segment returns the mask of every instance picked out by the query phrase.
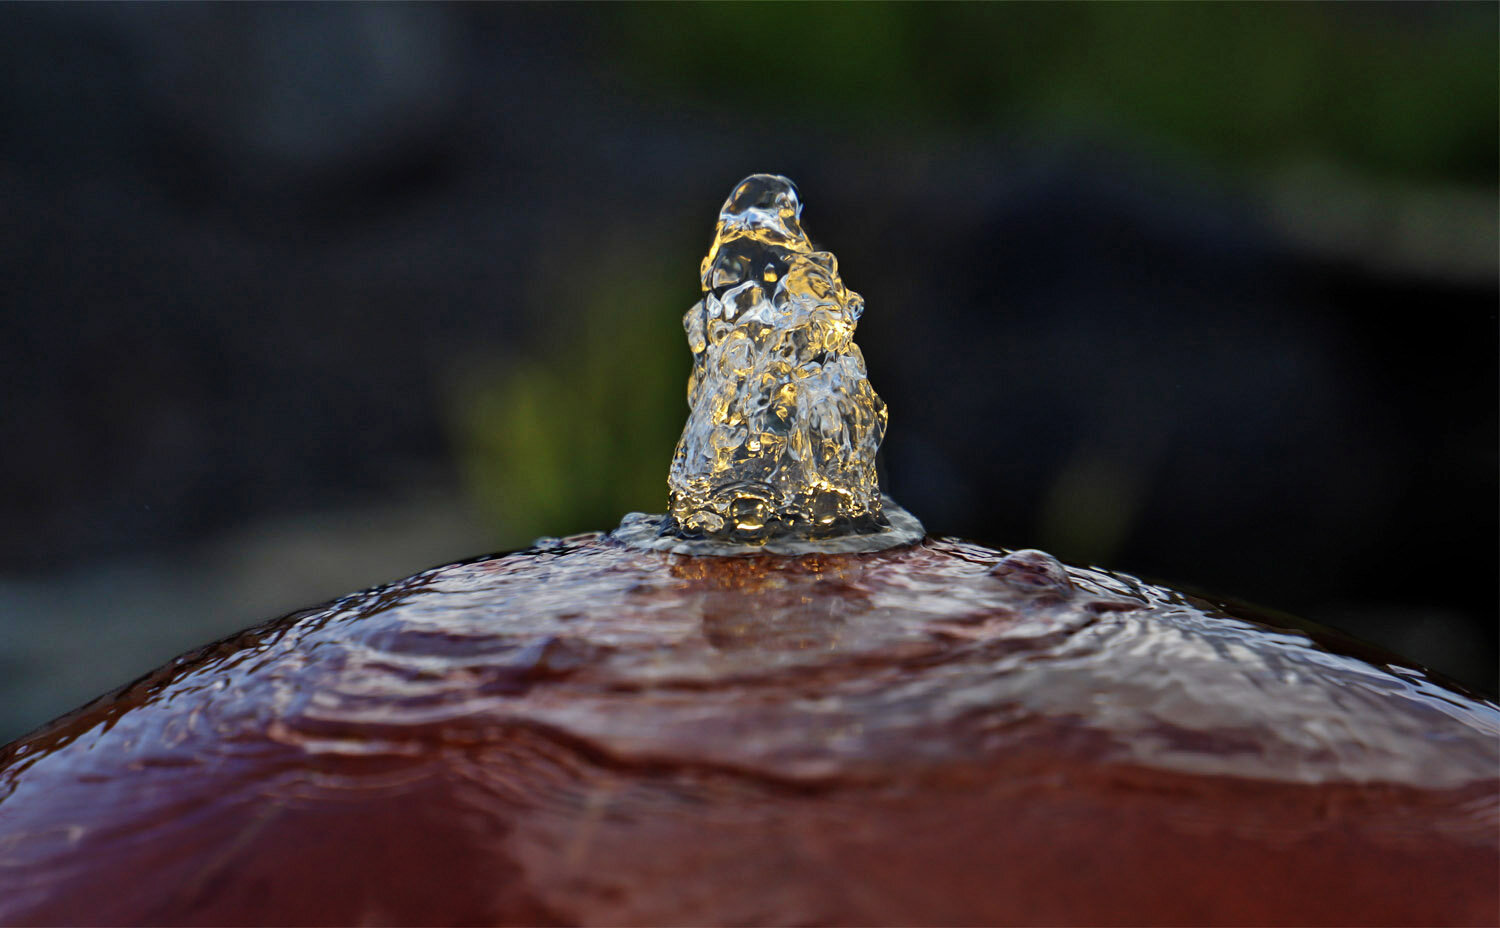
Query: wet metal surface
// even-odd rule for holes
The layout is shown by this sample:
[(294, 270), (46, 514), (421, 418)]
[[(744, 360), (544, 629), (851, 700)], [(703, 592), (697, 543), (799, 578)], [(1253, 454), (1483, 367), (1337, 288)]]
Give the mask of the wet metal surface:
[(153, 923), (1490, 923), (1500, 904), (1500, 712), (1494, 704), (1442, 687), (1416, 668), (1375, 664), (1125, 576), (1064, 566), (1039, 551), (1002, 552), (947, 539), (873, 554), (698, 558), (632, 549), (594, 534), (433, 570), (272, 622), (200, 650), (0, 751), (0, 923)]

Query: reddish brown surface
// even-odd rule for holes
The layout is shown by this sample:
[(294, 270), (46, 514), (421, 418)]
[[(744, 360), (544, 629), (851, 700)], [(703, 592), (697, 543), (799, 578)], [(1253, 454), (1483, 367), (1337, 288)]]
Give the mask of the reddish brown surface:
[(585, 542), (436, 570), (265, 626), (209, 648), (0, 751), (0, 922), (94, 924), (739, 924), (1494, 924), (1500, 916), (1496, 707), (1438, 687), (1412, 670), (1387, 671), (1128, 579), (945, 541), (871, 556), (689, 560)]

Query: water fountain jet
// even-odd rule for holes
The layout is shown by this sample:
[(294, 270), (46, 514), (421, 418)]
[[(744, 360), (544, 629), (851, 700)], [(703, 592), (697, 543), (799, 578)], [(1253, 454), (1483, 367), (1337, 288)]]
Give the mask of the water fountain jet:
[(781, 175), (755, 174), (738, 183), (721, 208), (713, 240), (700, 266), (704, 298), (686, 312), (683, 322), (694, 361), (688, 387), (690, 412), (668, 473), (669, 513), (658, 516), (630, 513), (613, 536), (630, 545), (682, 554), (706, 555), (874, 552), (919, 541), (925, 533), (919, 521), (880, 492), (875, 458), (887, 427), (887, 408), (867, 379), (865, 361), (852, 335), (865, 306), (861, 296), (845, 287), (832, 253), (816, 250), (801, 226), (802, 204), (794, 183)]

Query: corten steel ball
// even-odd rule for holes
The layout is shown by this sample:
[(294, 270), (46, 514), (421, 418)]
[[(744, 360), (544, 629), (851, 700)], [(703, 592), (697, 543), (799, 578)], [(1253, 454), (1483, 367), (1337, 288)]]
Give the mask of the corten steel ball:
[(1302, 632), (1239, 618), (1210, 603), (1106, 571), (1066, 567), (1039, 551), (1004, 552), (924, 535), (919, 522), (880, 494), (873, 461), (886, 421), (851, 335), (862, 304), (802, 232), (795, 190), (783, 177), (754, 175), (727, 200), (704, 271), (705, 298), (684, 319), (695, 357), (692, 412), (672, 464), (668, 515), (629, 515), (615, 533), (546, 541), (522, 552), (454, 564), (283, 618), (191, 654), (0, 750), (0, 924), (496, 924), (703, 925), (736, 924), (1493, 924), (1500, 913), (1500, 709), (1395, 661), (1339, 652)]
[(1490, 924), (1498, 902), (1497, 707), (1436, 685), (1420, 672), (1329, 652), (1305, 636), (1237, 619), (1203, 602), (1106, 572), (1066, 568), (1037, 551), (1009, 554), (945, 539), (873, 554), (712, 558), (643, 551), (594, 535), (509, 555), (447, 566), (270, 623), (187, 656), (0, 751), (0, 924)]

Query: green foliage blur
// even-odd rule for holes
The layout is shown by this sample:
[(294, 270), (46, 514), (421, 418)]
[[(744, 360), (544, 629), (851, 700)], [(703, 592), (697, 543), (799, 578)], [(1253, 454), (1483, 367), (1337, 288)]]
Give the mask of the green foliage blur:
[(1261, 166), (1292, 160), (1334, 161), (1373, 175), (1491, 184), (1497, 152), (1494, 106), (1496, 6), (1488, 3), (771, 3), (612, 5), (619, 67), (651, 92), (723, 106), (763, 108), (810, 124), (881, 133), (964, 136), (999, 127), (1053, 132), (1080, 127), (1154, 140), (1220, 165)]
[[(539, 298), (554, 304), (555, 315), (565, 320), (540, 339), (551, 347), (539, 356), (476, 365), (456, 379), (450, 404), (450, 427), (464, 481), (504, 547), (525, 546), (537, 537), (611, 528), (629, 511), (664, 512), (666, 500), (665, 474), (686, 414), (686, 384), (689, 362), (680, 320), (692, 298), (694, 280), (668, 281), (663, 270), (692, 262), (667, 262), (655, 267), (627, 241), (611, 247), (611, 258), (592, 268), (593, 276), (544, 275), (559, 286), (558, 292)], [(621, 285), (594, 289), (597, 282), (611, 280)]]

